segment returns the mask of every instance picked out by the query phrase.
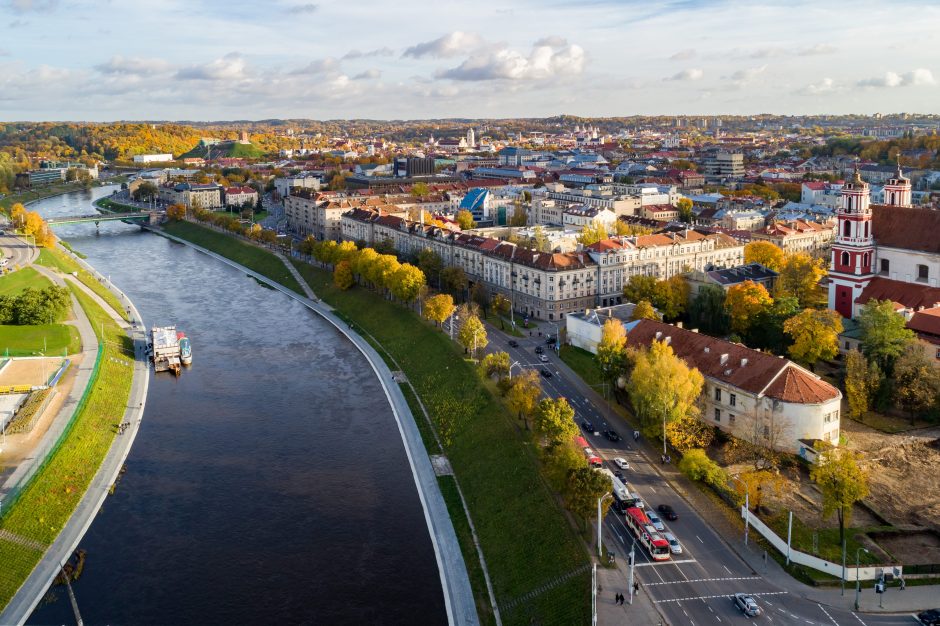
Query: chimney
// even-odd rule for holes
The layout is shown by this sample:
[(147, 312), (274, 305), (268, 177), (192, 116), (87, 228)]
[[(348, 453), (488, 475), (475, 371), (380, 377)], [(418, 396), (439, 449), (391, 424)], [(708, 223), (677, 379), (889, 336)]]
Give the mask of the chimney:
[(704, 349), (704, 351), (706, 354), (710, 352), (710, 348), (707, 346), (705, 346)]
[(720, 364), (722, 365), (726, 364), (729, 358), (729, 354), (725, 353), (720, 356)]
[(662, 335), (662, 333), (661, 331), (657, 331), (655, 335), (655, 339), (658, 340), (659, 340)]
[(682, 321), (677, 321), (675, 325), (679, 328), (683, 328), (683, 324)]
[(747, 365), (748, 361), (748, 359), (746, 358), (742, 358), (741, 361), (741, 367), (745, 367)]
[(665, 345), (669, 345), (671, 341), (671, 336), (666, 336), (664, 340)]

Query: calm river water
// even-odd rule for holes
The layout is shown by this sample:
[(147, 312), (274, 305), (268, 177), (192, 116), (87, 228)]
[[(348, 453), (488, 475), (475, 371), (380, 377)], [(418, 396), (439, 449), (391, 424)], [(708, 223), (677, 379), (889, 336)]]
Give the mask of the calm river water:
[[(80, 545), (88, 554), (83, 577), (73, 586), (85, 624), (430, 624), (446, 622), (440, 581), (425, 521), (394, 418), (379, 385), (363, 357), (331, 326), (284, 295), (263, 287), (244, 274), (181, 245), (122, 223), (105, 223), (97, 235), (92, 224), (61, 227), (60, 234), (133, 299), (148, 326), (176, 324), (193, 339), (194, 364), (178, 379), (162, 374), (151, 379), (144, 420), (115, 494), (109, 498)], [(46, 216), (90, 213), (92, 199), (111, 192), (104, 188), (48, 199), (31, 207)], [(75, 624), (64, 589), (55, 587), (28, 623)]]

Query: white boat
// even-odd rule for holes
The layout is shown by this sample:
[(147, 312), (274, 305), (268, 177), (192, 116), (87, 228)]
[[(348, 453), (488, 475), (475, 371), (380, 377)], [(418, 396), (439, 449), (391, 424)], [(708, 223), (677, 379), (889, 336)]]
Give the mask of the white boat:
[(192, 365), (192, 351), (190, 339), (185, 336), (179, 339), (180, 359), (183, 365)]

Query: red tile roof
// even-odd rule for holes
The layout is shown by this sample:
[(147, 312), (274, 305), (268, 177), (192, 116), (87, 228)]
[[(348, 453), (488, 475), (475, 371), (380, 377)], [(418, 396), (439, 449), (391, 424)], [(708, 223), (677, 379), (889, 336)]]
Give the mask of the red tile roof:
[(908, 250), (940, 254), (940, 210), (922, 208), (872, 205), (872, 231), (878, 245)]
[(940, 337), (940, 306), (916, 312), (906, 326), (917, 333), (923, 333)]
[(871, 279), (855, 302), (863, 305), (871, 300), (888, 300), (900, 304), (909, 309), (916, 310), (922, 307), (931, 308), (940, 305), (940, 288), (888, 279), (877, 276)]

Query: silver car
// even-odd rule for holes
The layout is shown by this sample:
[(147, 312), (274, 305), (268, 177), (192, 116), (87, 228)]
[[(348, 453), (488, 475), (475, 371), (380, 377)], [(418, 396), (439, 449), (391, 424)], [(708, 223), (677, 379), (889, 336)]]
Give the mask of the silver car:
[(683, 550), (681, 545), (677, 539), (672, 533), (666, 532), (664, 535), (664, 539), (668, 542), (671, 554), (682, 554)]
[(650, 522), (654, 527), (657, 531), (661, 532), (665, 531), (665, 526), (661, 519), (658, 516), (658, 515), (650, 510), (651, 511), (647, 511), (647, 516)]
[(757, 617), (762, 615), (762, 610), (752, 595), (741, 593), (735, 593), (732, 597), (734, 605), (745, 615), (749, 617)]

